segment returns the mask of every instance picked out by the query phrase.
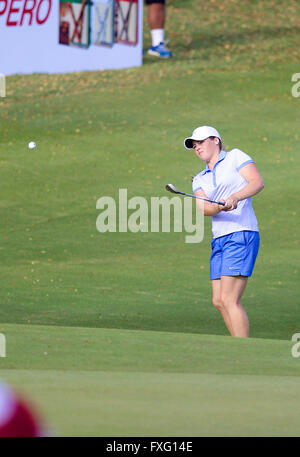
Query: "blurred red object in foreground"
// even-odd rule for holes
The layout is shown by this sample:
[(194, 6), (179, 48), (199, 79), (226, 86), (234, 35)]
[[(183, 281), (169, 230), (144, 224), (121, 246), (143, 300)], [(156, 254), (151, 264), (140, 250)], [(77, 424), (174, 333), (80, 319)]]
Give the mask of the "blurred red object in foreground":
[(33, 406), (6, 384), (0, 382), (0, 437), (40, 437), (45, 436), (44, 429), (44, 425), (39, 415)]

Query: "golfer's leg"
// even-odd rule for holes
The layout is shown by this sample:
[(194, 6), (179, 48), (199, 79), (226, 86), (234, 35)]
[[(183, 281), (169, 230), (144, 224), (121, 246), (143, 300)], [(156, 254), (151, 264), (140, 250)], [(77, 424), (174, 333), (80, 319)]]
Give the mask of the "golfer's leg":
[(231, 326), (231, 331), (232, 336), (241, 337), (249, 337), (249, 324), (247, 315), (241, 303), (241, 298), (247, 284), (248, 277), (242, 276), (221, 276), (221, 299), (222, 303), (228, 314)]
[(222, 316), (226, 326), (230, 334), (233, 335), (232, 332), (231, 324), (229, 315), (227, 310), (223, 305), (221, 298), (221, 279), (211, 280), (212, 288), (212, 300), (213, 304), (217, 310), (221, 313)]
[(150, 29), (164, 29), (166, 12), (165, 11), (165, 5), (161, 3), (153, 3), (148, 6), (148, 21)]

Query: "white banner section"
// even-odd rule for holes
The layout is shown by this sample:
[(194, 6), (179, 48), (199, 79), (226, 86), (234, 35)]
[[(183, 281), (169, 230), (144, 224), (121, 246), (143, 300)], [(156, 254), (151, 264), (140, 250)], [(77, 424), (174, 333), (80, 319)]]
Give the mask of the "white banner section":
[(142, 65), (142, 48), (143, 0), (17, 0), (0, 0), (0, 73), (4, 75), (40, 73), (63, 73), (79, 71), (128, 68)]

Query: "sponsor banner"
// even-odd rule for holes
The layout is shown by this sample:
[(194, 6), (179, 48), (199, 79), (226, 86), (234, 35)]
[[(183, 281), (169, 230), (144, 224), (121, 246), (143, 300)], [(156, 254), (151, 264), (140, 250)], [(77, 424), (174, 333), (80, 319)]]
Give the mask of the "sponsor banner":
[(119, 69), (142, 65), (142, 28), (143, 0), (0, 0), (0, 73), (5, 76), (20, 73), (60, 73), (90, 70)]

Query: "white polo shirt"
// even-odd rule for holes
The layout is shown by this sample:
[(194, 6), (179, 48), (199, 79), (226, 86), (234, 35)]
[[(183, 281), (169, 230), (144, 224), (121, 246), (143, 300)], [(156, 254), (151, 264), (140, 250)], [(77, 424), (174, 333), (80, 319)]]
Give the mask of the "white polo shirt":
[[(250, 156), (236, 148), (229, 151), (221, 150), (219, 156), (218, 160), (212, 172), (206, 164), (206, 168), (194, 177), (192, 185), (194, 195), (197, 190), (202, 189), (208, 198), (212, 200), (218, 201), (222, 199), (226, 200), (229, 196), (243, 188), (248, 183), (239, 172), (241, 168), (250, 163), (254, 163)], [(252, 206), (251, 197), (244, 200), (239, 201), (236, 209), (228, 212), (223, 211), (212, 217), (212, 227), (213, 239), (227, 234), (243, 230), (258, 231), (258, 226), (256, 217)]]

